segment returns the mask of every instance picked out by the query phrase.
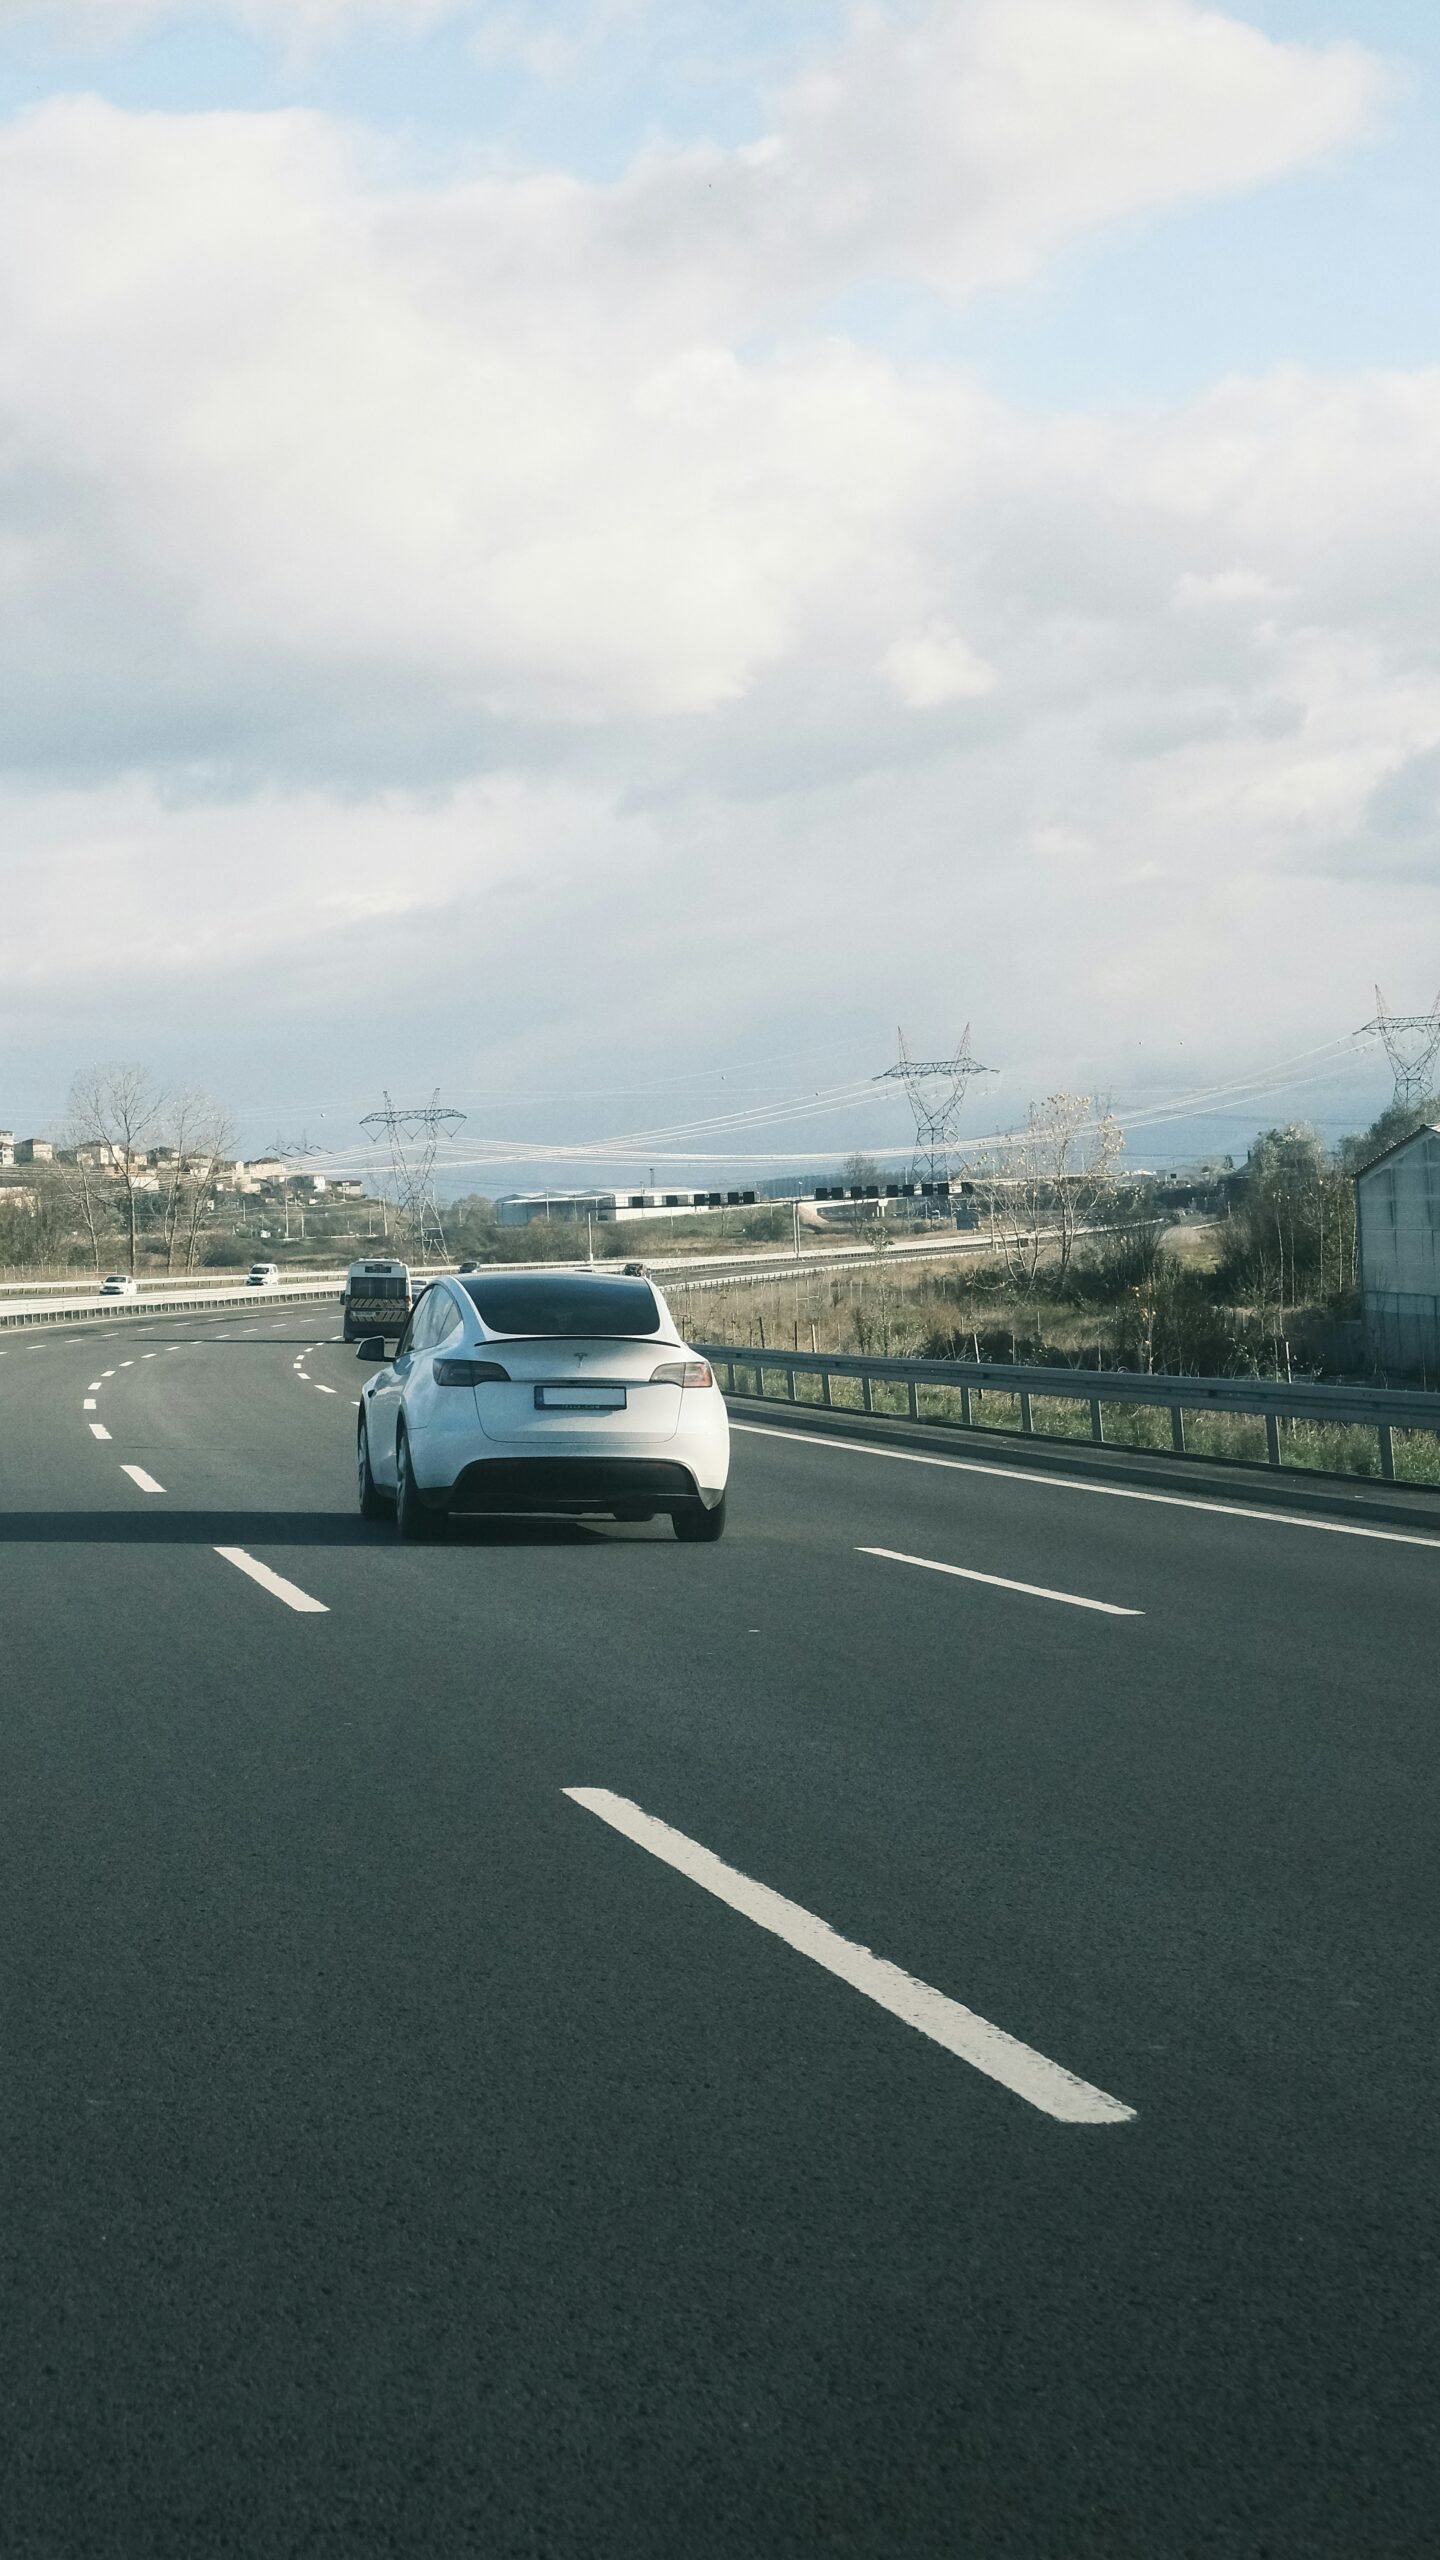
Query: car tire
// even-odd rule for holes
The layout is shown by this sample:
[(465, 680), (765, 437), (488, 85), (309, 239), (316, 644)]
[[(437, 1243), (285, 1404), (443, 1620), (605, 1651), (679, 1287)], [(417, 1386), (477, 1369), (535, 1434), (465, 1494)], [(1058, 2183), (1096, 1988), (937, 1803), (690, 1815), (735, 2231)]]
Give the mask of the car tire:
[(397, 1431), (397, 1481), (396, 1518), (401, 1539), (411, 1542), (434, 1541), (444, 1533), (445, 1515), (428, 1507), (422, 1499), (415, 1481), (406, 1434), (402, 1425)]
[(675, 1509), (671, 1514), (676, 1540), (688, 1543), (715, 1543), (723, 1537), (726, 1523), (726, 1497), (722, 1494), (720, 1501), (713, 1509), (708, 1509), (699, 1501)]
[(357, 1436), (357, 1468), (359, 1509), (362, 1519), (376, 1521), (389, 1517), (393, 1506), (376, 1482), (371, 1469), (367, 1425), (362, 1415)]

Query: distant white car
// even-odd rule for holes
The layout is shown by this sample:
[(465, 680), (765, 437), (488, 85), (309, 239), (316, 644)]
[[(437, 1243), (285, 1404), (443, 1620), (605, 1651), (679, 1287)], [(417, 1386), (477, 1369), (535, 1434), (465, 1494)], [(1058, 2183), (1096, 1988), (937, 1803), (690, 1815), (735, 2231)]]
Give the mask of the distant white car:
[(99, 1294), (112, 1297), (132, 1299), (138, 1296), (138, 1283), (134, 1276), (127, 1274), (107, 1275), (101, 1284)]
[(279, 1284), (279, 1267), (271, 1262), (258, 1262), (251, 1266), (246, 1283), (247, 1287), (272, 1287)]
[[(418, 1302), (392, 1359), (364, 1383), (359, 1420), (357, 1456), (360, 1509), (367, 1519), (395, 1510), (402, 1538), (440, 1535), (449, 1513), (650, 1519), (666, 1511), (680, 1540), (712, 1543), (724, 1534), (730, 1433), (724, 1400), (707, 1363), (686, 1346), (660, 1293), (645, 1278), (570, 1271), (517, 1273), (491, 1268), (471, 1276), (437, 1279)], [(386, 1361), (385, 1340), (373, 1335), (358, 1346), (360, 1360)]]

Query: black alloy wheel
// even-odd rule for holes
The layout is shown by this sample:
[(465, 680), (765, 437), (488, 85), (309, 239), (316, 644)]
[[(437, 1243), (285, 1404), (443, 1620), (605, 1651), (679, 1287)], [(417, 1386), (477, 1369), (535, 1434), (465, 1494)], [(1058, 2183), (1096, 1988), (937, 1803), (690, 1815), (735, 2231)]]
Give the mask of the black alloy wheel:
[(415, 1482), (406, 1433), (402, 1424), (397, 1430), (397, 1484), (396, 1517), (401, 1538), (409, 1542), (431, 1542), (443, 1535), (446, 1515), (427, 1507)]
[(676, 1540), (688, 1543), (717, 1543), (724, 1534), (726, 1519), (726, 1498), (724, 1494), (714, 1509), (708, 1509), (698, 1501), (675, 1509), (671, 1514)]
[(357, 1446), (357, 1469), (359, 1509), (361, 1517), (368, 1521), (377, 1521), (389, 1517), (393, 1507), (390, 1499), (377, 1484), (371, 1468), (366, 1418), (362, 1412), (358, 1427)]

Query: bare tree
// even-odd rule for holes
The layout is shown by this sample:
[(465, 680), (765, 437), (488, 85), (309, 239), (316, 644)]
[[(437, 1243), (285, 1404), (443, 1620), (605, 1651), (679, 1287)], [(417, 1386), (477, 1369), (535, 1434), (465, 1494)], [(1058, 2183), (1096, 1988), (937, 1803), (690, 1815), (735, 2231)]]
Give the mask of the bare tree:
[(208, 1097), (198, 1096), (195, 1101), (182, 1220), (185, 1271), (188, 1276), (194, 1270), (201, 1234), (215, 1207), (215, 1185), (221, 1166), (230, 1162), (234, 1143), (234, 1131), (223, 1108)]
[(204, 1092), (185, 1090), (170, 1098), (164, 1117), (160, 1164), (160, 1228), (165, 1250), (167, 1273), (173, 1273), (178, 1256), (183, 1252), (185, 1273), (192, 1272), (203, 1226), (212, 1209), (217, 1172), (234, 1140), (224, 1109)]
[(97, 1150), (103, 1170), (115, 1181), (131, 1274), (137, 1270), (141, 1198), (152, 1185), (146, 1171), (146, 1147), (154, 1137), (164, 1109), (164, 1097), (150, 1082), (145, 1070), (134, 1063), (94, 1067), (78, 1076), (71, 1088), (69, 1113), (76, 1151)]
[(61, 1159), (54, 1168), (56, 1184), (72, 1225), (84, 1237), (98, 1281), (104, 1261), (110, 1258), (108, 1239), (115, 1233), (116, 1186), (113, 1179), (97, 1166), (95, 1142), (83, 1134), (72, 1118), (63, 1135)]
[(1061, 1092), (1031, 1106), (1024, 1128), (987, 1148), (971, 1168), (979, 1197), (989, 1216), (992, 1239), (1011, 1279), (1028, 1294), (1033, 1293), (1042, 1264), (1049, 1265), (1059, 1286), (1068, 1275), (1078, 1237), (1093, 1221), (1112, 1191), (1124, 1134), (1111, 1112), (1086, 1097)]

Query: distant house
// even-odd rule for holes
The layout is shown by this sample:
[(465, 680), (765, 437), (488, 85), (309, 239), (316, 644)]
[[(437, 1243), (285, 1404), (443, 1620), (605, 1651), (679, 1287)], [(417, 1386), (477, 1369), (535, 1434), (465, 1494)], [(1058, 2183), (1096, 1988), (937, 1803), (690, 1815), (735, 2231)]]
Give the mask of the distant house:
[(53, 1162), (56, 1150), (51, 1142), (38, 1138), (20, 1139), (15, 1145), (14, 1162), (22, 1164), (39, 1164)]
[(1363, 1317), (1372, 1356), (1386, 1367), (1429, 1374), (1440, 1372), (1440, 1125), (1431, 1125), (1394, 1144), (1356, 1176), (1357, 1226)]

